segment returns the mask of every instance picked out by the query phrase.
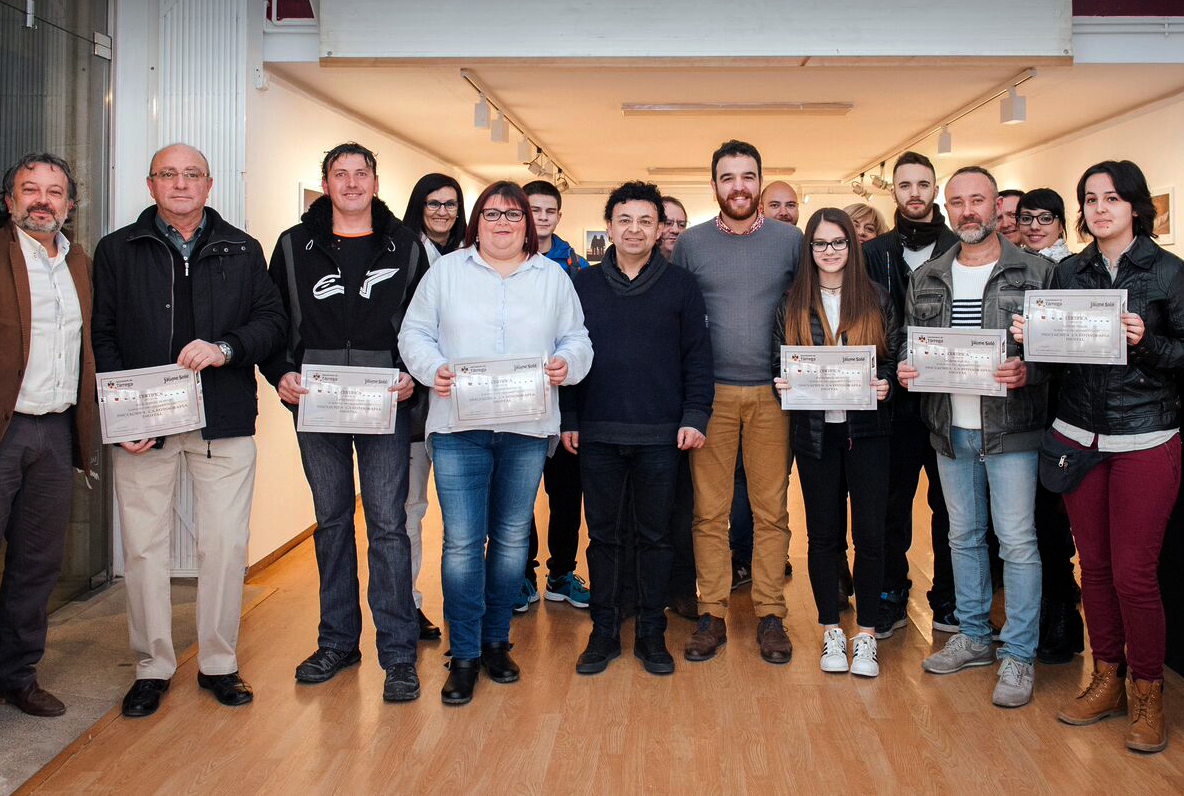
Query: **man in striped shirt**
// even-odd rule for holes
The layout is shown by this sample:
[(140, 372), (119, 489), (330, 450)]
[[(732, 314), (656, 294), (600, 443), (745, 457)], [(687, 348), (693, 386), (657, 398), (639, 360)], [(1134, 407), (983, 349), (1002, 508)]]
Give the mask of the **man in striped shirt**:
[[(1034, 519), (1038, 448), (1044, 430), (1047, 401), (1047, 372), (1020, 360), (1015, 341), (1008, 339), (1008, 356), (995, 373), (995, 380), (1008, 388), (1004, 397), (926, 392), (922, 397), (922, 414), (938, 457), (938, 469), (950, 520), (950, 542), (960, 631), (940, 650), (922, 661), (924, 670), (942, 675), (995, 661), (988, 622), (992, 592), (986, 535), (988, 508), (1000, 546), (1007, 600), (1007, 621), (1001, 633), (1000, 665), (992, 702), (1001, 707), (1018, 707), (1030, 701), (1034, 683), (1033, 663), (1038, 636), (1042, 576)], [(946, 212), (960, 242), (914, 271), (905, 301), (908, 326), (1008, 329), (1012, 315), (1021, 312), (1025, 290), (1048, 288), (1055, 267), (1047, 260), (1021, 251), (996, 231), (1001, 202), (993, 176), (980, 166), (970, 166), (957, 170), (946, 184)], [(905, 385), (919, 373), (903, 351), (897, 377)]]

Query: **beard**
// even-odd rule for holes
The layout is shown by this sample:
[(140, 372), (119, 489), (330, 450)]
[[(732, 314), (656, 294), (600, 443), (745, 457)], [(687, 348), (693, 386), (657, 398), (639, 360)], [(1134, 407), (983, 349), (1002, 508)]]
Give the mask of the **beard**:
[[(54, 233), (60, 230), (66, 219), (65, 215), (59, 218), (49, 205), (41, 204), (33, 204), (24, 210), (13, 215), (13, 220), (17, 226), (29, 232)], [(33, 219), (31, 214), (35, 211), (47, 212), (52, 216), (52, 220), (42, 221)]]
[[(717, 202), (723, 214), (730, 218), (738, 221), (742, 221), (753, 217), (757, 211), (757, 205), (750, 192), (742, 190), (730, 192), (726, 198), (721, 198), (717, 193)], [(731, 204), (735, 199), (744, 199), (748, 199), (749, 209), (747, 212), (732, 209)]]
[(973, 245), (980, 243), (996, 231), (998, 220), (998, 216), (993, 210), (991, 214), (985, 221), (979, 221), (974, 215), (968, 218), (964, 216), (959, 222), (955, 232), (962, 242)]
[(914, 221), (919, 221), (924, 219), (931, 213), (934, 202), (925, 203), (921, 209), (917, 210), (910, 208), (907, 204), (898, 207), (904, 217)]

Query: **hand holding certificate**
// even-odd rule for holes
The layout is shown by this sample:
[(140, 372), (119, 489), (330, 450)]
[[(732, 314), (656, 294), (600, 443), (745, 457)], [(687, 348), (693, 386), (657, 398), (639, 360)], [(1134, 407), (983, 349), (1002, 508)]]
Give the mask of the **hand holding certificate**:
[(1050, 290), (1026, 291), (1024, 301), (1024, 357), (1025, 361), (1121, 365), (1127, 364), (1127, 342), (1121, 315), (1125, 311), (1127, 296), (1126, 289), (1111, 290)]
[(95, 374), (103, 444), (135, 441), (181, 433), (203, 428), (206, 424), (200, 374), (177, 364)]
[(908, 389), (913, 392), (945, 393), (1005, 397), (1007, 390), (1006, 385), (996, 380), (996, 372), (1006, 358), (1006, 331), (1002, 329), (979, 329), (908, 326), (908, 359), (918, 375), (909, 382)]
[(872, 382), (876, 377), (876, 354), (874, 346), (781, 346), (781, 374), (789, 388), (781, 391), (781, 409), (806, 410), (872, 410), (877, 408), (877, 390)]
[(479, 425), (493, 421), (510, 422), (534, 420), (548, 413), (551, 399), (551, 389), (546, 368), (547, 357), (540, 355), (526, 355), (460, 359), (450, 363), (450, 370), (454, 373), (451, 390), (456, 423), (462, 425)]
[(365, 434), (389, 434), (394, 432), (397, 412), (397, 395), (390, 388), (400, 380), (398, 369), (345, 366), (325, 366), (304, 364), (301, 370), (301, 385), (309, 391), (300, 397), (296, 430), (306, 432)]

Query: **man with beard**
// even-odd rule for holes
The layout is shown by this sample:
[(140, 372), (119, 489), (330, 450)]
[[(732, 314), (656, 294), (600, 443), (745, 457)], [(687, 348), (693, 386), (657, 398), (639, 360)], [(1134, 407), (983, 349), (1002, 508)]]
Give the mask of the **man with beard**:
[(799, 200), (796, 191), (787, 183), (783, 181), (775, 181), (768, 184), (761, 193), (760, 203), (762, 211), (766, 217), (771, 217), (788, 224), (796, 226), (799, 218)]
[(1017, 221), (1018, 204), (1024, 195), (1024, 191), (1012, 189), (1000, 191), (999, 196), (1002, 203), (999, 215), (997, 232), (1017, 247), (1022, 245), (1021, 233)]
[[(919, 412), (919, 399), (904, 390), (895, 397), (892, 431), (889, 495), (884, 544), (884, 586), (876, 628), (876, 638), (889, 638), (897, 628), (907, 625), (906, 611), (909, 586), (907, 553), (912, 541), (913, 504), (921, 470), (925, 468), (928, 484), (927, 500), (932, 513), (933, 585), (927, 596), (933, 615), (933, 629), (948, 632), (956, 632), (955, 599), (948, 537), (949, 520), (937, 470), (936, 456)], [(897, 204), (894, 229), (863, 244), (865, 263), (873, 279), (888, 288), (902, 318), (905, 296), (912, 272), (932, 257), (940, 256), (959, 240), (946, 226), (941, 212), (934, 204), (937, 192), (935, 170), (928, 157), (908, 150), (899, 157), (893, 169), (893, 194)]]
[(789, 538), (786, 498), (789, 466), (788, 415), (782, 411), (771, 385), (770, 345), (775, 308), (797, 271), (802, 235), (796, 227), (766, 220), (757, 203), (761, 185), (761, 154), (749, 143), (733, 140), (721, 144), (712, 157), (712, 185), (721, 211), (716, 218), (688, 229), (676, 244), (672, 260), (695, 275), (704, 296), (710, 322), (715, 381), (714, 403), (705, 445), (690, 455), (694, 492), (694, 543), (699, 595), (699, 624), (685, 645), (684, 656), (693, 661), (710, 659), (726, 641), (725, 616), (732, 580), (728, 527), (738, 446), (742, 443), (754, 519), (753, 581), (752, 600), (758, 619), (757, 639), (762, 659), (772, 663), (786, 663), (793, 649), (782, 622), (787, 612), (783, 591), (784, 566)]
[(0, 335), (0, 531), (8, 543), (0, 588), (0, 698), (29, 715), (44, 717), (63, 715), (66, 705), (38, 685), (35, 667), (44, 654), (47, 630), (47, 603), (61, 567), (72, 484), (72, 464), (85, 468), (89, 460), (95, 385), (89, 330), (91, 306), (90, 260), (81, 246), (72, 245), (61, 230), (77, 198), (77, 185), (65, 160), (46, 153), (25, 155), (5, 173), (1, 192), (9, 219), (0, 229)]
[[(942, 649), (923, 660), (924, 670), (940, 675), (995, 662), (989, 618), (992, 594), (987, 537), (988, 509), (1000, 547), (1007, 602), (1007, 618), (1001, 634), (1000, 665), (992, 702), (1001, 707), (1018, 707), (1030, 701), (1034, 682), (1033, 662), (1038, 639), (1041, 586), (1041, 568), (1034, 520), (1038, 451), (1046, 423), (1048, 369), (1022, 362), (1016, 342), (1008, 335), (1007, 357), (994, 374), (995, 380), (1008, 388), (1005, 397), (939, 393), (923, 393), (920, 410), (938, 457), (938, 469), (948, 510), (959, 630)], [(946, 208), (960, 242), (913, 273), (906, 299), (906, 324), (913, 326), (1007, 329), (1022, 309), (1024, 291), (1044, 289), (1050, 284), (1055, 266), (1047, 259), (1021, 251), (996, 232), (1001, 201), (992, 174), (979, 166), (958, 169), (946, 184)], [(903, 385), (919, 374), (912, 361), (901, 361), (897, 376)]]

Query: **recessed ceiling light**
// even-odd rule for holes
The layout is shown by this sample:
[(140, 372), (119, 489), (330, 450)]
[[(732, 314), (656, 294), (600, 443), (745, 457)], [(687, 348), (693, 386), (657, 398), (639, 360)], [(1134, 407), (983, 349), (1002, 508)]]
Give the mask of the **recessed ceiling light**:
[(847, 115), (855, 106), (850, 102), (749, 102), (655, 103), (621, 103), (621, 110), (625, 116), (646, 115), (677, 115), (688, 116), (711, 115), (803, 115), (826, 116)]

